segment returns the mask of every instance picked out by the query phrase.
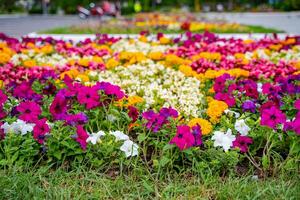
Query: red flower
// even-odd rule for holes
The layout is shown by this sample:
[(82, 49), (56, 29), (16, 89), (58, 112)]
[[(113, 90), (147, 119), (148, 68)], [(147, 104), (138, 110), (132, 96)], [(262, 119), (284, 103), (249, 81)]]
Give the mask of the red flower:
[(139, 113), (137, 108), (133, 106), (128, 106), (129, 112), (128, 110), (128, 115), (131, 119), (132, 117), (132, 122), (134, 122), (138, 119)]

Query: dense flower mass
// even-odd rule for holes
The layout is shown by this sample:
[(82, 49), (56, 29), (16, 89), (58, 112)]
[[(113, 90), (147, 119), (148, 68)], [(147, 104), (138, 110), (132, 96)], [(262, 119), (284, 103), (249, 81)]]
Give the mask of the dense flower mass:
[[(0, 34), (0, 53), (5, 54), (0, 61), (0, 159), (5, 157), (2, 149), (13, 148), (6, 145), (28, 145), (37, 152), (32, 159), (42, 156), (50, 162), (71, 160), (88, 162), (96, 166), (102, 166), (109, 162), (113, 165), (126, 165), (123, 159), (140, 159), (151, 168), (169, 166), (169, 162), (193, 164), (202, 160), (198, 167), (202, 167), (208, 163), (222, 161), (222, 157), (231, 156), (229, 160), (234, 157), (242, 163), (254, 164), (256, 168), (265, 167), (267, 160), (262, 164), (257, 164), (258, 160), (271, 155), (281, 156), (281, 160), (297, 157), (297, 149), (293, 149), (299, 144), (300, 126), (300, 61), (299, 57), (300, 47), (299, 36), (287, 37), (283, 39), (267, 37), (258, 40), (226, 39), (210, 33), (194, 34), (188, 32), (179, 38), (168, 38), (161, 33), (154, 38), (144, 34), (135, 39), (124, 39), (98, 35), (94, 40), (88, 39), (78, 43), (50, 38), (24, 38), (19, 40)], [(208, 157), (212, 153), (216, 157)]]

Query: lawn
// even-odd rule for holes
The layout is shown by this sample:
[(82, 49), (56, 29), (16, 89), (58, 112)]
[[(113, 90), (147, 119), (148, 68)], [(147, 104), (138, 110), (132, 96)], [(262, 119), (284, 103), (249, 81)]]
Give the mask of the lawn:
[(175, 173), (169, 174), (164, 178), (160, 178), (160, 175), (154, 174), (148, 174), (140, 168), (135, 169), (128, 174), (124, 174), (116, 176), (111, 176), (97, 172), (96, 170), (91, 170), (80, 168), (70, 171), (61, 168), (54, 170), (47, 168), (40, 168), (27, 171), (12, 170), (0, 170), (0, 199), (100, 199), (196, 199), (287, 199), (297, 199), (300, 195), (299, 175), (290, 176), (278, 175), (278, 177), (263, 179), (256, 179), (250, 176), (221, 178), (216, 176), (208, 175), (197, 176), (188, 173), (180, 174)]
[[(138, 27), (126, 28), (120, 28), (105, 26), (83, 26), (85, 27), (79, 26), (71, 26), (69, 27), (60, 27), (48, 30), (42, 31), (39, 33), (46, 34), (95, 34), (99, 33), (106, 34), (138, 34), (142, 31), (146, 29)], [(211, 32), (218, 33), (272, 33), (283, 33), (284, 31), (279, 30), (271, 28), (267, 28), (260, 26), (247, 25), (245, 29), (214, 29), (210, 30)], [(182, 34), (186, 32), (182, 30), (168, 30), (160, 28), (147, 28), (147, 31), (148, 29), (150, 33), (157, 34), (155, 33), (174, 34), (172, 33)], [(194, 33), (201, 33), (205, 32), (205, 30), (202, 30), (198, 31), (194, 31)]]

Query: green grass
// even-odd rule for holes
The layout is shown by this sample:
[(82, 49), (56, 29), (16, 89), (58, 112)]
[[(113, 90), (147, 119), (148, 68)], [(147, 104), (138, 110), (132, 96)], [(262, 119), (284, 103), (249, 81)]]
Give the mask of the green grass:
[[(77, 26), (71, 26), (69, 27), (61, 27), (48, 30), (42, 31), (39, 33), (48, 34), (94, 34), (98, 33), (117, 34), (139, 34), (144, 29), (136, 27), (126, 28), (108, 27), (104, 27), (104, 26), (100, 28), (99, 27)], [(218, 33), (283, 33), (284, 31), (279, 30), (270, 28), (266, 28), (261, 26), (254, 26), (246, 25), (247, 29), (240, 29), (242, 30), (236, 29), (221, 30), (215, 29), (217, 30), (211, 30), (211, 32)], [(148, 30), (154, 34), (160, 32), (167, 34), (170, 33), (183, 33), (186, 31), (176, 31), (161, 29), (156, 29), (152, 28)], [(200, 31), (196, 33), (203, 33), (203, 31)]]
[(85, 170), (79, 169), (68, 172), (60, 168), (55, 170), (50, 170), (46, 168), (41, 168), (25, 172), (16, 170), (0, 170), (0, 199), (252, 199), (250, 200), (258, 199), (297, 199), (300, 195), (300, 184), (298, 175), (289, 177), (281, 176), (274, 178), (270, 178), (263, 180), (255, 180), (250, 177), (230, 177), (222, 179), (218, 177), (209, 176), (201, 178), (187, 174), (173, 174), (168, 177), (163, 179), (155, 177), (137, 170), (128, 175), (120, 175), (113, 177), (99, 173), (94, 170)]

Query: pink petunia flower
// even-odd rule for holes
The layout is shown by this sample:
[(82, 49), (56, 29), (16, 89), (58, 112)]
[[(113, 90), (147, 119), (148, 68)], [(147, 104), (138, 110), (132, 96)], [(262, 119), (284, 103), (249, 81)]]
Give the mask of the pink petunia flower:
[(189, 148), (193, 146), (195, 142), (195, 139), (193, 135), (190, 130), (190, 127), (185, 125), (182, 125), (177, 127), (177, 134), (172, 139), (170, 142), (170, 144), (176, 144), (176, 145), (180, 150), (184, 150)]
[(240, 150), (240, 152), (245, 153), (248, 151), (248, 146), (253, 143), (253, 142), (252, 138), (251, 138), (247, 136), (243, 136), (239, 135), (240, 136), (237, 136), (235, 140), (233, 142), (233, 147), (239, 148)]
[(83, 150), (86, 150), (87, 146), (87, 142), (86, 141), (89, 136), (89, 135), (84, 129), (82, 125), (80, 125), (76, 126), (77, 131), (76, 129), (77, 135), (76, 140), (80, 145)]
[(45, 138), (45, 136), (48, 132), (49, 134), (50, 129), (48, 124), (46, 123), (47, 119), (45, 118), (42, 119), (37, 121), (36, 122), (36, 123), (33, 129), (33, 136), (36, 141), (41, 144), (44, 144)]
[(19, 116), (19, 120), (20, 119), (27, 122), (34, 122), (38, 120), (38, 116), (40, 115), (42, 111), (40, 107), (37, 103), (29, 101), (26, 101), (21, 103), (17, 106), (17, 110), (21, 115)]
[(269, 127), (275, 129), (278, 124), (285, 123), (286, 121), (286, 117), (284, 113), (281, 110), (274, 106), (271, 106), (273, 107), (267, 109), (263, 109), (261, 112), (261, 125), (264, 125)]
[(96, 107), (100, 105), (100, 95), (98, 93), (98, 89), (95, 87), (81, 87), (78, 93), (77, 99), (80, 104), (85, 105), (87, 109), (91, 109)]

